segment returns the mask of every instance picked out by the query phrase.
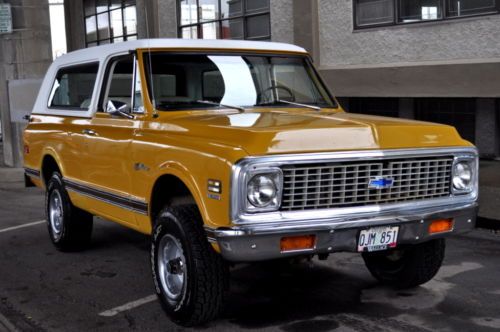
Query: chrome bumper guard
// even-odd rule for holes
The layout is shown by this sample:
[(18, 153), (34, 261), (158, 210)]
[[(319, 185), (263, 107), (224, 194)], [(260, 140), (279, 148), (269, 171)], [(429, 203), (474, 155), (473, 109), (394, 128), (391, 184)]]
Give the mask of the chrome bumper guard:
[[(356, 252), (357, 243), (360, 230), (376, 226), (399, 225), (398, 246), (423, 242), (436, 238), (440, 238), (471, 230), (475, 227), (478, 204), (474, 202), (465, 204), (458, 204), (421, 209), (400, 211), (396, 213), (375, 215), (367, 217), (339, 218), (311, 220), (299, 220), (279, 222), (265, 222), (235, 226), (230, 228), (206, 229), (209, 241), (217, 243), (220, 248), (222, 256), (227, 260), (237, 262), (243, 262), (267, 260), (306, 254), (323, 254), (342, 251)], [(281, 238), (289, 235), (316, 235), (316, 246), (312, 249), (289, 252), (281, 252), (280, 243)], [(433, 234), (428, 233), (429, 224), (435, 219), (453, 218), (454, 223), (453, 230), (445, 233)]]

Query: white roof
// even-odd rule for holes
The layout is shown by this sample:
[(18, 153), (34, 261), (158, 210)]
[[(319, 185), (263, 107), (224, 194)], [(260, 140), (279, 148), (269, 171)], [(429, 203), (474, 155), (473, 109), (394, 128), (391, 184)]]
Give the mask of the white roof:
[(142, 48), (165, 48), (210, 49), (232, 49), (251, 50), (274, 51), (291, 52), (306, 53), (306, 50), (298, 46), (290, 44), (271, 42), (259, 41), (225, 40), (180, 39), (141, 39), (139, 40), (122, 42), (92, 47), (71, 52), (60, 57), (55, 60), (56, 65), (72, 63), (75, 62), (104, 59), (111, 55), (125, 52)]
[(63, 110), (54, 111), (47, 108), (48, 97), (51, 91), (55, 76), (59, 68), (74, 65), (91, 62), (96, 62), (105, 63), (108, 58), (138, 49), (156, 49), (160, 48), (201, 50), (206, 49), (231, 50), (254, 50), (286, 52), (307, 53), (303, 48), (293, 45), (280, 43), (268, 42), (225, 40), (199, 40), (177, 39), (143, 39), (139, 40), (123, 42), (112, 44), (93, 47), (79, 50), (63, 55), (55, 60), (49, 68), (46, 74), (34, 107), (34, 113), (43, 114), (53, 114), (82, 117), (91, 117), (97, 108), (98, 98), (100, 86), (105, 74), (105, 68), (101, 64), (96, 79), (97, 82), (94, 87), (93, 96), (87, 111)]

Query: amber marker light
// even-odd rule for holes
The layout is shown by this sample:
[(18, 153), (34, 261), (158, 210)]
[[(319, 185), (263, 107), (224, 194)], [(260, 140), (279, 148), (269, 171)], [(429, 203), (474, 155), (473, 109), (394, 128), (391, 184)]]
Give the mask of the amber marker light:
[(451, 231), (453, 228), (453, 219), (439, 219), (431, 222), (429, 226), (429, 234), (433, 234), (447, 232)]
[(293, 236), (285, 237), (281, 238), (280, 246), (281, 248), (281, 252), (287, 252), (303, 250), (314, 249), (316, 239), (315, 235), (307, 235), (303, 236)]

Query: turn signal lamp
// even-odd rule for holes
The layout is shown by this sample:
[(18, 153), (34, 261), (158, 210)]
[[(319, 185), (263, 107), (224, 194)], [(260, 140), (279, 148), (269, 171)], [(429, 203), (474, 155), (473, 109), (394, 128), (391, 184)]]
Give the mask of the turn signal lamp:
[(295, 236), (285, 237), (281, 238), (280, 246), (281, 248), (281, 252), (289, 252), (303, 250), (314, 249), (316, 239), (315, 235), (308, 235), (304, 236)]
[(431, 221), (433, 222), (429, 225), (429, 234), (433, 234), (447, 232), (451, 231), (453, 228), (453, 220), (451, 219), (438, 219), (438, 220)]

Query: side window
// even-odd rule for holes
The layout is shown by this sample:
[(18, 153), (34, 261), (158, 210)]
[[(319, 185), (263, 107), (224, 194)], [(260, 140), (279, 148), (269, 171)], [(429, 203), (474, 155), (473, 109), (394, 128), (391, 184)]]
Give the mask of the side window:
[(138, 69), (138, 63), (136, 58), (135, 62), (134, 77), (134, 90), (132, 111), (135, 113), (144, 113), (144, 109), (143, 104), (141, 89), (141, 81), (140, 74), (137, 69)]
[(60, 69), (57, 73), (51, 92), (48, 103), (48, 106), (52, 108), (69, 108), (86, 111), (90, 104), (99, 66), (98, 62), (97, 63), (88, 64), (64, 68)]
[(108, 79), (107, 89), (101, 110), (107, 111), (108, 112), (113, 110), (120, 109), (127, 112), (131, 112), (132, 102), (132, 86), (134, 70), (134, 56), (125, 56), (111, 63)]
[(140, 75), (139, 75), (136, 57), (132, 55), (128, 55), (126, 56), (122, 56), (111, 62), (108, 73), (106, 90), (101, 100), (101, 106), (99, 111), (104, 112), (110, 112), (118, 109), (124, 112), (144, 113), (144, 110), (142, 100)]

